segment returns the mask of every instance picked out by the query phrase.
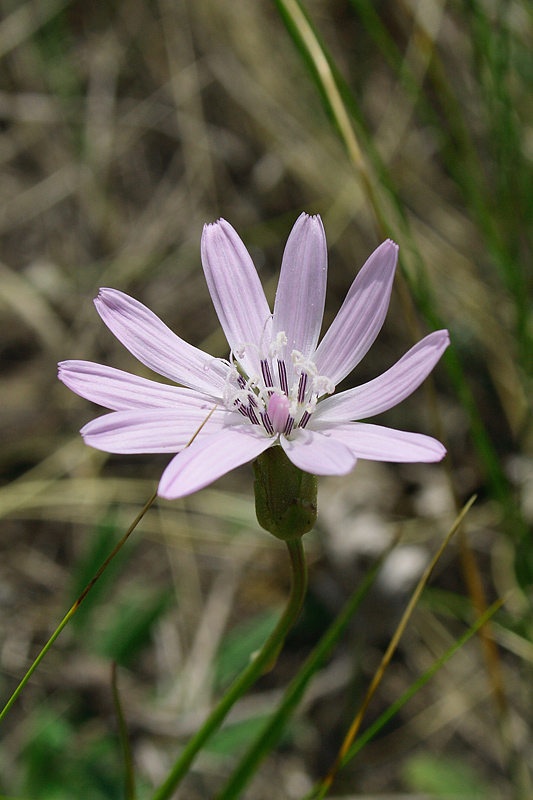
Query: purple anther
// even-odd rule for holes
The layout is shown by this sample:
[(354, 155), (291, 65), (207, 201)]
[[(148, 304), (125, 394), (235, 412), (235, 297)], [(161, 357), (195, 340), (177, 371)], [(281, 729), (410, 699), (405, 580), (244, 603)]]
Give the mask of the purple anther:
[(264, 382), (266, 387), (269, 388), (273, 387), (273, 382), (270, 367), (267, 361), (264, 358), (261, 362), (261, 368)]
[(260, 424), (256, 414), (254, 410), (251, 406), (248, 406), (247, 411), (249, 418), (253, 424), (259, 425)]
[(311, 417), (311, 415), (306, 411), (305, 411), (302, 416), (299, 423), (298, 427), (303, 428), (305, 428)]
[(278, 361), (278, 368), (281, 390), (286, 394), (288, 394), (288, 386), (287, 377), (286, 366), (284, 361)]
[(275, 432), (271, 421), (269, 417), (268, 412), (261, 412), (260, 414), (263, 425), (265, 429), (269, 434), (273, 435)]
[(300, 377), (298, 389), (298, 401), (301, 405), (304, 401), (308, 378), (307, 373), (303, 373)]
[(293, 417), (289, 416), (288, 418), (283, 432), (285, 436), (289, 436), (294, 426), (295, 421)]

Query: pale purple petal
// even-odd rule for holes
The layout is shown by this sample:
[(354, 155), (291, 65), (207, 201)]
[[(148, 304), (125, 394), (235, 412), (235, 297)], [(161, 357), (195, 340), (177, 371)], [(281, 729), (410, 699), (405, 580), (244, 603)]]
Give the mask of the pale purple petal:
[(226, 428), (217, 433), (196, 442), (173, 458), (164, 471), (158, 489), (158, 494), (168, 500), (186, 496), (203, 488), (233, 469), (256, 458), (273, 444), (274, 440), (249, 424), (237, 427)]
[(241, 423), (242, 416), (234, 412), (228, 412), (222, 407), (218, 407), (211, 413), (214, 404), (206, 400), (205, 408), (185, 407), (178, 409), (152, 409), (117, 411), (94, 419), (82, 428), (80, 432), (86, 444), (106, 452), (127, 454), (140, 453), (175, 453), (186, 447), (195, 435), (200, 439), (219, 431), (228, 423)]
[[(249, 254), (239, 236), (230, 224), (221, 218), (218, 222), (204, 226), (201, 245), (202, 262), (207, 283), (216, 312), (229, 344), (249, 376), (260, 374), (260, 357), (258, 348), (262, 342), (271, 314), (259, 277)], [(236, 352), (244, 346), (244, 354), (241, 358)]]
[(436, 364), (449, 343), (449, 335), (447, 330), (440, 330), (428, 335), (407, 352), (394, 366), (378, 377), (362, 385), (325, 399), (319, 403), (313, 415), (313, 419), (332, 421), (345, 421), (363, 419), (380, 413), (398, 404), (416, 390), (429, 374)]
[(140, 302), (117, 290), (106, 288), (102, 288), (94, 302), (98, 312), (106, 325), (128, 350), (145, 365), (156, 372), (180, 384), (205, 392), (213, 397), (220, 398), (223, 392), (228, 368), (223, 362), (205, 353), (184, 341), (170, 330), (156, 315)]
[(444, 446), (432, 437), (422, 434), (402, 431), (367, 423), (352, 422), (347, 424), (331, 425), (327, 428), (325, 423), (317, 423), (321, 432), (326, 433), (349, 448), (355, 457), (371, 460), (401, 463), (416, 462), (420, 463), (441, 461), (446, 453)]
[(115, 411), (148, 408), (175, 408), (183, 404), (204, 409), (214, 406), (213, 399), (191, 389), (186, 389), (156, 382), (110, 367), (91, 362), (70, 360), (58, 364), (58, 378), (73, 391), (88, 400)]
[(356, 277), (341, 308), (317, 349), (314, 360), (319, 373), (328, 377), (336, 384), (349, 374), (365, 355), (373, 343), (381, 328), (388, 309), (398, 254), (398, 246), (388, 239), (374, 251)]
[(326, 430), (326, 435), (306, 429), (295, 431), (290, 440), (280, 436), (280, 443), (289, 459), (298, 467), (306, 472), (317, 475), (344, 475), (351, 471), (355, 465), (356, 458), (348, 447), (333, 438), (330, 438)]
[(313, 355), (318, 341), (323, 317), (327, 276), (327, 250), (325, 234), (320, 217), (301, 214), (290, 233), (284, 252), (274, 308), (273, 321), (273, 339), (280, 330), (288, 336), (284, 355), (288, 361), (293, 350), (300, 351), (307, 359)]

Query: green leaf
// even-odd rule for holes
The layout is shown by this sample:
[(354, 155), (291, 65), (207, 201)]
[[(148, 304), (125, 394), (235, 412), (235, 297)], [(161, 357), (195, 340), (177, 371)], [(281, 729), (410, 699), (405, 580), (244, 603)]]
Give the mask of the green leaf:
[(120, 775), (117, 762), (115, 739), (94, 726), (94, 721), (82, 731), (78, 719), (74, 724), (68, 717), (66, 712), (60, 715), (46, 706), (40, 708), (28, 721), (28, 740), (20, 756), (22, 790), (27, 798), (37, 798), (41, 800), (114, 800), (120, 796)]
[(472, 767), (459, 758), (446, 758), (428, 753), (418, 753), (407, 760), (403, 772), (403, 778), (408, 788), (414, 791), (430, 792), (440, 797), (453, 798), (463, 798), (467, 800), (487, 800), (492, 796), (490, 784), (483, 780)]
[(152, 629), (157, 620), (164, 614), (174, 597), (171, 589), (152, 591), (135, 587), (134, 591), (129, 589), (127, 596), (120, 600), (114, 612), (113, 617), (99, 645), (100, 652), (123, 666), (128, 666), (143, 647), (150, 642)]

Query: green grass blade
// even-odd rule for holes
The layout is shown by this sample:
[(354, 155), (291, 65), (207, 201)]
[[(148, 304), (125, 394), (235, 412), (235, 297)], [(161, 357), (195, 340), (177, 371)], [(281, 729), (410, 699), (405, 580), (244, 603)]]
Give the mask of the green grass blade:
[(113, 559), (120, 550), (154, 502), (158, 493), (154, 493), (137, 516), (126, 532), (70, 609), (52, 635), (42, 649), (20, 682), (0, 713), (0, 722), (1, 722), (18, 697), (25, 686), (58, 637), (74, 615), (80, 606)]
[[(351, 761), (407, 703), (455, 654), (498, 610), (505, 600), (499, 599), (489, 607), (485, 613), (477, 619), (475, 623), (421, 676), (385, 711), (369, 727), (365, 732), (358, 737), (344, 757), (341, 763), (341, 768)], [(303, 800), (323, 800), (330, 786), (324, 786), (320, 783)]]
[[(432, 329), (446, 327), (438, 312), (438, 304), (428, 280), (428, 272), (411, 231), (408, 219), (389, 172), (373, 145), (364, 125), (364, 118), (355, 96), (340, 77), (340, 73), (299, 0), (273, 0), (326, 105), (326, 109), (345, 145), (352, 165), (357, 170), (383, 236), (396, 236), (399, 232), (414, 256), (416, 267), (414, 275), (404, 268), (404, 262), (400, 259), (400, 265), (418, 307)], [(469, 417), (471, 435), (486, 476), (492, 494), (504, 507), (509, 529), (518, 539), (527, 534), (527, 527), (517, 508), (506, 476), (493, 443), (487, 431), (467, 380), (464, 369), (453, 342), (442, 357), (453, 387)], [(350, 122), (348, 111), (355, 117), (359, 135), (372, 164), (376, 179), (367, 171), (360, 147)], [(396, 214), (395, 224), (391, 224), (386, 217), (376, 180), (385, 190)]]
[(262, 674), (272, 668), (276, 661), (288, 633), (299, 616), (307, 590), (307, 569), (304, 550), (301, 538), (285, 540), (291, 561), (292, 575), (291, 592), (287, 606), (277, 625), (259, 652), (253, 658), (248, 666), (229, 688), (203, 724), (189, 741), (172, 767), (166, 779), (156, 791), (151, 800), (169, 800), (184, 777), (196, 756), (218, 729), (234, 704), (255, 682)]
[(345, 605), (343, 609), (308, 657), (296, 676), (289, 685), (275, 714), (270, 718), (259, 736), (245, 755), (216, 800), (232, 800), (240, 795), (255, 773), (260, 763), (279, 742), (310, 681), (330, 655), (371, 587), (384, 560), (396, 543), (395, 541), (380, 557), (366, 574), (361, 584), (354, 592)]
[(125, 796), (126, 800), (135, 800), (136, 796), (135, 782), (135, 778), (133, 766), (133, 761), (127, 728), (118, 686), (116, 662), (112, 662), (111, 681), (113, 698), (119, 733), (124, 765), (125, 785)]
[(355, 741), (343, 760), (342, 766), (346, 765), (368, 742), (376, 736), (379, 732), (398, 712), (440, 669), (470, 638), (476, 634), (479, 630), (499, 609), (505, 600), (499, 599), (492, 604), (483, 615), (479, 617), (473, 625), (419, 678)]

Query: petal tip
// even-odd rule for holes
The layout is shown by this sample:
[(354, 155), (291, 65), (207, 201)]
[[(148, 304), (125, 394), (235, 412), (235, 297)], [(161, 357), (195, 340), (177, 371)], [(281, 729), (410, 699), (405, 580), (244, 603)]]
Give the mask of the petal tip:
[(240, 238), (232, 225), (223, 218), (220, 218), (214, 222), (204, 224), (201, 240), (201, 249), (204, 256), (209, 254), (209, 249), (212, 248), (224, 247), (228, 241), (235, 246), (240, 243)]
[(294, 224), (293, 229), (300, 227), (305, 228), (314, 229), (320, 233), (323, 233), (324, 229), (323, 225), (322, 220), (319, 214), (313, 215), (307, 214), (306, 212), (302, 212)]
[(389, 238), (383, 242), (381, 246), (385, 249), (392, 251), (397, 254), (399, 251), (399, 245), (391, 239)]
[(70, 362), (68, 361), (64, 361), (57, 364), (57, 376), (60, 381), (65, 382), (66, 374), (68, 373)]
[(447, 454), (447, 448), (438, 440), (431, 437), (427, 437), (429, 440), (429, 448), (426, 450), (427, 456), (420, 459), (419, 463), (437, 463), (442, 461)]
[(112, 306), (113, 302), (112, 298), (118, 294), (122, 294), (117, 291), (117, 290), (105, 287), (100, 287), (98, 291), (98, 295), (93, 301), (97, 308), (103, 304), (108, 306)]
[(426, 338), (431, 337), (435, 347), (439, 350), (441, 355), (444, 351), (451, 343), (449, 331), (446, 329), (443, 329), (432, 332), (434, 333), (430, 334)]
[(178, 498), (180, 494), (175, 494), (170, 491), (169, 487), (162, 487), (160, 480), (157, 491), (157, 495), (163, 499), (169, 500), (173, 500)]

